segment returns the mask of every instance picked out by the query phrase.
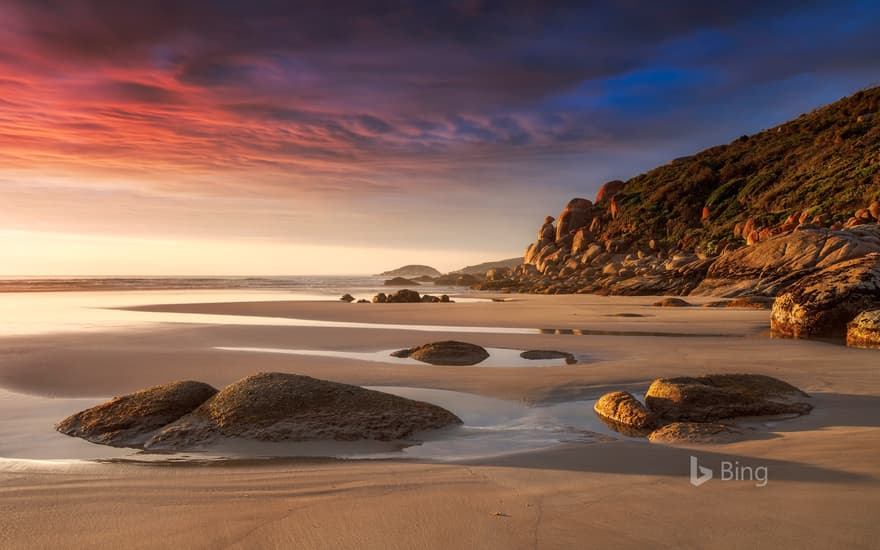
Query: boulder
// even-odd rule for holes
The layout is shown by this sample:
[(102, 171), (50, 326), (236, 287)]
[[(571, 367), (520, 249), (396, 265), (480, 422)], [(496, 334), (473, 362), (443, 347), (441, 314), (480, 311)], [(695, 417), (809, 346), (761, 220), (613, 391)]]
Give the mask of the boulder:
[(351, 385), (317, 379), (306, 376), (282, 373), (260, 373), (231, 384), (203, 403), (193, 411), (161, 429), (144, 446), (151, 450), (197, 450), (220, 440), (230, 438), (268, 442), (376, 440), (385, 441), (405, 440), (418, 432), (462, 424), (461, 420), (450, 412), (437, 406)]
[(856, 316), (847, 326), (847, 344), (851, 346), (880, 349), (880, 309), (865, 311)]
[(735, 427), (719, 423), (711, 422), (706, 423), (700, 422), (673, 422), (656, 429), (647, 436), (652, 443), (729, 443), (743, 439), (743, 432)]
[(559, 241), (569, 234), (583, 227), (589, 226), (593, 218), (593, 203), (587, 199), (575, 198), (568, 203), (559, 217), (557, 225), (555, 240)]
[(602, 185), (597, 194), (595, 202), (599, 203), (606, 199), (609, 199), (620, 191), (625, 186), (625, 182), (618, 180), (613, 180)]
[(603, 395), (594, 406), (594, 411), (600, 416), (614, 423), (637, 429), (653, 429), (657, 424), (657, 417), (645, 408), (632, 394), (622, 391), (616, 391)]
[(880, 220), (880, 201), (873, 201), (869, 207), (868, 210), (872, 217), (876, 220)]
[(394, 277), (394, 278), (384, 281), (384, 286), (419, 286), (419, 283), (402, 277)]
[(871, 253), (859, 258), (838, 263), (802, 278), (785, 290), (774, 302), (771, 317), (771, 331), (779, 335), (795, 337), (843, 337), (847, 331), (847, 324), (861, 312), (880, 308), (880, 253)]
[(665, 421), (710, 422), (733, 417), (808, 413), (813, 407), (804, 400), (809, 396), (797, 388), (783, 381), (764, 375), (742, 374), (726, 374), (695, 377), (659, 378), (652, 383), (646, 395), (646, 404), (649, 410)]
[(490, 356), (487, 350), (479, 346), (469, 343), (454, 341), (440, 341), (391, 353), (396, 357), (409, 357), (427, 363), (436, 365), (459, 366), (468, 366), (478, 364)]
[(372, 298), (372, 303), (385, 303), (387, 302), (387, 298), (386, 294), (382, 293), (379, 293)]
[(565, 359), (567, 364), (577, 364), (577, 359), (570, 353), (552, 350), (527, 350), (520, 353), (520, 357), (529, 360), (540, 360)]
[(351, 294), (347, 293), (340, 298), (340, 301), (343, 301), (349, 303), (350, 303), (356, 300), (355, 299)]
[(590, 245), (594, 242), (594, 237), (587, 227), (582, 227), (576, 231), (574, 235), (571, 247), (571, 254), (577, 254), (586, 251)]
[(205, 383), (193, 381), (181, 381), (153, 387), (133, 393), (117, 397), (107, 402), (75, 414), (61, 421), (56, 427), (58, 431), (67, 435), (82, 438), (92, 442), (118, 447), (142, 448), (155, 431), (171, 423), (189, 413), (216, 394), (217, 390)]
[(673, 297), (667, 297), (660, 301), (653, 303), (653, 306), (658, 307), (688, 307), (692, 305), (688, 302), (682, 299)]

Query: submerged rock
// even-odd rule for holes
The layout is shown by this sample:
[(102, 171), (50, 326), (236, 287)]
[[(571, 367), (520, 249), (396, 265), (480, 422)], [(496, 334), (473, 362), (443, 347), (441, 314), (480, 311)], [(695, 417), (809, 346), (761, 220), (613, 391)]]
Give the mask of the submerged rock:
[(743, 439), (743, 432), (735, 427), (723, 424), (711, 422), (706, 423), (700, 422), (673, 422), (656, 429), (647, 436), (652, 443), (727, 443)]
[(570, 353), (553, 350), (527, 350), (520, 353), (520, 357), (529, 360), (541, 360), (564, 359), (567, 364), (573, 364), (577, 363), (577, 359)]
[(191, 412), (217, 393), (216, 389), (205, 383), (193, 381), (182, 381), (157, 386), (115, 398), (110, 401), (75, 414), (61, 421), (56, 427), (59, 432), (96, 443), (119, 447), (142, 447), (152, 433)]
[(658, 307), (688, 307), (692, 305), (688, 302), (679, 298), (669, 297), (654, 303), (653, 306)]
[(848, 324), (847, 331), (847, 344), (851, 346), (880, 349), (880, 309), (862, 312), (857, 316)]
[(652, 413), (630, 393), (622, 391), (617, 391), (605, 394), (594, 404), (594, 410), (599, 416), (618, 424), (639, 430), (650, 430), (657, 425), (657, 417)]
[(417, 360), (435, 365), (466, 366), (478, 364), (490, 356), (488, 351), (481, 347), (473, 344), (455, 341), (442, 341), (422, 345), (417, 347), (396, 351), (390, 355), (397, 357), (410, 357)]
[(863, 311), (880, 309), (880, 253), (871, 253), (859, 258), (839, 263), (805, 277), (790, 286), (774, 302), (771, 317), (771, 330), (777, 334), (796, 337), (843, 337), (847, 331), (847, 324)]
[(438, 406), (356, 386), (285, 373), (259, 373), (229, 385), (189, 414), (164, 427), (145, 444), (145, 448), (156, 450), (178, 450), (197, 449), (223, 438), (232, 438), (270, 442), (379, 440), (384, 441), (404, 440), (417, 432), (462, 424), (461, 420), (452, 413)]
[(809, 396), (797, 388), (785, 382), (769, 376), (749, 374), (725, 374), (695, 377), (659, 378), (652, 383), (646, 395), (646, 404), (649, 410), (667, 421), (684, 421), (707, 422), (733, 417), (808, 413), (813, 407), (804, 400)]

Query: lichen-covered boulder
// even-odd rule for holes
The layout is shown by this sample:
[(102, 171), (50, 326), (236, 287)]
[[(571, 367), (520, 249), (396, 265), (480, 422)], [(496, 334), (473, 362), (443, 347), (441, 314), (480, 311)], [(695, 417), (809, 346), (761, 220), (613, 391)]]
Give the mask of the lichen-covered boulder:
[(396, 357), (409, 357), (427, 363), (436, 365), (459, 366), (468, 366), (477, 364), (489, 357), (488, 351), (480, 346), (464, 342), (454, 341), (439, 341), (391, 353)]
[(752, 374), (723, 374), (694, 377), (659, 378), (652, 383), (646, 395), (646, 405), (649, 410), (665, 421), (680, 421), (709, 422), (733, 417), (807, 413), (813, 408), (806, 400), (809, 396), (797, 388), (783, 381), (769, 376)]
[(866, 311), (859, 314), (847, 325), (847, 344), (851, 346), (880, 349), (880, 309)]
[(615, 391), (603, 395), (594, 406), (594, 411), (601, 417), (617, 424), (641, 430), (650, 430), (657, 426), (657, 417), (652, 413), (630, 393), (622, 391)]
[(438, 406), (356, 386), (285, 373), (261, 373), (241, 380), (226, 387), (189, 414), (164, 427), (145, 444), (145, 448), (153, 450), (192, 450), (202, 448), (223, 439), (233, 439), (273, 442), (379, 440), (384, 441), (406, 440), (416, 433), (461, 424), (461, 420), (452, 413)]
[(863, 311), (880, 309), (880, 253), (871, 253), (862, 257), (839, 263), (805, 277), (788, 287), (774, 302), (771, 317), (771, 330), (776, 334), (795, 337), (843, 337), (846, 333), (848, 323)]
[(180, 381), (153, 387), (133, 393), (117, 397), (107, 402), (72, 415), (59, 423), (56, 428), (59, 432), (93, 442), (112, 446), (140, 448), (150, 437), (152, 433), (191, 412), (217, 393), (216, 389), (205, 383), (193, 381)]

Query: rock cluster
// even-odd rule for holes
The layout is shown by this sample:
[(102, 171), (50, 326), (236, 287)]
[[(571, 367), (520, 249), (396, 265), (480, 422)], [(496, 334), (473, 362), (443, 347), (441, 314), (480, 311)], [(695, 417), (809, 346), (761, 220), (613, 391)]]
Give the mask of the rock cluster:
[(646, 394), (644, 405), (628, 392), (613, 392), (603, 395), (593, 407), (598, 415), (612, 427), (627, 435), (646, 436), (652, 441), (714, 441), (739, 435), (739, 430), (722, 422), (736, 417), (794, 414), (806, 414), (813, 408), (806, 400), (809, 396), (794, 386), (772, 377), (752, 374), (726, 374), (695, 377), (661, 378), (654, 381)]
[[(450, 412), (434, 405), (364, 388), (292, 374), (262, 373), (238, 381), (218, 392), (206, 385), (195, 382), (175, 383), (121, 397), (104, 405), (78, 413), (59, 424), (58, 431), (99, 443), (152, 450), (198, 450), (224, 439), (231, 439), (271, 442), (306, 441), (406, 440), (419, 432), (461, 424), (461, 420)], [(174, 403), (173, 414), (145, 415), (142, 410), (166, 410), (169, 402)], [(181, 392), (192, 397), (181, 402), (177, 399), (169, 400), (169, 391), (173, 397)], [(140, 406), (119, 407), (118, 400), (127, 400)], [(87, 422), (91, 431), (74, 428)], [(111, 439), (98, 434), (111, 434), (115, 434)], [(118, 426), (126, 426), (126, 431), (119, 431)]]
[(448, 295), (435, 296), (427, 294), (421, 295), (416, 291), (406, 289), (402, 289), (394, 293), (387, 295), (384, 293), (379, 293), (372, 298), (372, 303), (451, 303), (452, 301)]
[(394, 278), (384, 281), (384, 286), (419, 286), (419, 283), (415, 281), (401, 277), (394, 277)]

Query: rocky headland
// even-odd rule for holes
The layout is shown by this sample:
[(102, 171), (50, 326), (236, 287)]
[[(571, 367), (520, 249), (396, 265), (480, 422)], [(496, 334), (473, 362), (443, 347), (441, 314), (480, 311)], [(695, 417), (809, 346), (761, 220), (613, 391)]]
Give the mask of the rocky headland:
[[(875, 259), (880, 252), (880, 115), (880, 87), (864, 91), (769, 130), (674, 161), (626, 181), (615, 180), (602, 185), (594, 200), (574, 197), (557, 217), (546, 216), (537, 233), (537, 239), (526, 248), (523, 263), (506, 271), (493, 271), (472, 288), (497, 291), (551, 294), (584, 293), (619, 295), (715, 296), (739, 300), (715, 305), (769, 308), (774, 297), (773, 326), (780, 334), (794, 336), (845, 336), (848, 324), (861, 312), (880, 308), (880, 273)], [(685, 305), (670, 299), (659, 305)]]

